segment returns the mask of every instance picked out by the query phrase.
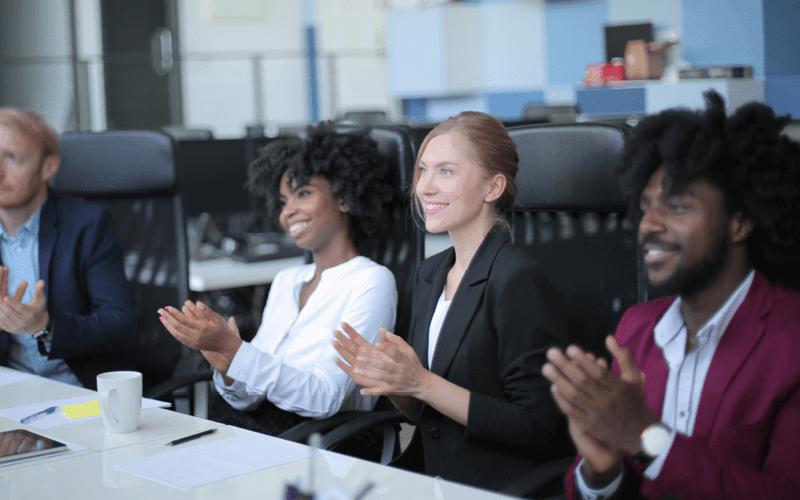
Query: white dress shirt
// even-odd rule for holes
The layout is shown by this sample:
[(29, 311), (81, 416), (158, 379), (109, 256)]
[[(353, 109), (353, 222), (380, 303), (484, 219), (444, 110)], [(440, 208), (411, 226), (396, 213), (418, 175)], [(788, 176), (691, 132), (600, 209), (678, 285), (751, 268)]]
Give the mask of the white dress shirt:
[(391, 271), (365, 257), (360, 256), (323, 271), (319, 282), (303, 308), (299, 311), (299, 297), (303, 285), (314, 277), (316, 265), (312, 264), (290, 268), (280, 272), (272, 283), (259, 330), (251, 343), (242, 343), (226, 374), (235, 381), (228, 387), (219, 372), (214, 373), (216, 388), (227, 402), (239, 410), (253, 410), (266, 398), (279, 408), (307, 417), (324, 418), (346, 409), (371, 409), (377, 398), (360, 396), (351, 378), (335, 364), (334, 360), (338, 355), (332, 344), (334, 330), (342, 330), (341, 323), (346, 321), (370, 343), (377, 342), (381, 326), (393, 331), (395, 322), (397, 295), (394, 277)]
[[(680, 297), (671, 305), (654, 328), (654, 341), (662, 351), (669, 370), (662, 411), (661, 422), (673, 431), (668, 446), (644, 471), (645, 476), (652, 480), (658, 476), (671, 448), (676, 432), (691, 438), (705, 380), (718, 344), (732, 318), (744, 300), (755, 276), (756, 271), (752, 270), (723, 305), (700, 329), (697, 334), (697, 346), (686, 354), (688, 331), (680, 307), (682, 302)], [(577, 486), (583, 498), (590, 500), (607, 498), (614, 494), (622, 481), (622, 473), (607, 487), (599, 490), (589, 489), (581, 470), (584, 461), (580, 462), (575, 474)]]
[(428, 354), (428, 367), (431, 368), (436, 347), (441, 331), (444, 322), (452, 302), (445, 300), (445, 293), (443, 291), (439, 298), (434, 312), (432, 317), (429, 329)]

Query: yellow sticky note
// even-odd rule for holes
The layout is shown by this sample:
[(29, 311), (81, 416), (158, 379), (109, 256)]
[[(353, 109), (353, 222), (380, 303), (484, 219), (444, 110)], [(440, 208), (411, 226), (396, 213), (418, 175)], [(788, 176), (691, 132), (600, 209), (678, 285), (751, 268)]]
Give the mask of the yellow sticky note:
[(63, 406), (63, 413), (68, 417), (72, 419), (94, 416), (100, 416), (101, 414), (99, 400), (93, 400), (88, 402), (68, 405)]

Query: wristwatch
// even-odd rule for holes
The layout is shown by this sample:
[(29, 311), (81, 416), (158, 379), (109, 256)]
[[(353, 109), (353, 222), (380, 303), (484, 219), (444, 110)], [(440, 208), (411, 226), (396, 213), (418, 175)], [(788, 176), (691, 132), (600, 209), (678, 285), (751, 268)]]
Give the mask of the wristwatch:
[(634, 456), (634, 461), (639, 464), (648, 465), (666, 449), (670, 441), (672, 431), (669, 427), (662, 423), (656, 423), (646, 428), (642, 433), (640, 437), (641, 451)]
[(52, 316), (50, 316), (44, 328), (38, 332), (33, 334), (33, 338), (37, 341), (37, 345), (39, 353), (43, 356), (47, 356), (49, 354), (49, 350), (46, 341), (50, 341), (51, 337), (53, 322)]

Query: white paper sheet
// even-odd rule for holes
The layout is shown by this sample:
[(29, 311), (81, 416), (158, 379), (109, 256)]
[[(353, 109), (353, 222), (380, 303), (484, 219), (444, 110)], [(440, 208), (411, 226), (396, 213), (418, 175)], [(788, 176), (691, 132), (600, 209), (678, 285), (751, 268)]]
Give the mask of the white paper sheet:
[(302, 445), (261, 435), (251, 434), (200, 444), (116, 464), (118, 468), (146, 478), (183, 489), (188, 489), (300, 460), (308, 458), (311, 449)]
[(0, 385), (5, 385), (18, 382), (35, 377), (31, 374), (14, 370), (0, 370)]
[[(24, 406), (0, 410), (0, 415), (18, 422), (23, 418), (43, 410), (49, 407), (54, 406), (62, 407), (66, 405), (86, 402), (99, 399), (96, 393), (82, 396), (33, 404)], [(51, 414), (38, 417), (27, 424), (46, 429), (67, 425), (80, 422), (84, 422), (101, 418), (100, 416), (94, 416), (76, 419), (69, 419), (60, 409)], [(142, 403), (142, 409), (161, 407), (170, 407), (168, 403), (147, 398), (143, 398)]]

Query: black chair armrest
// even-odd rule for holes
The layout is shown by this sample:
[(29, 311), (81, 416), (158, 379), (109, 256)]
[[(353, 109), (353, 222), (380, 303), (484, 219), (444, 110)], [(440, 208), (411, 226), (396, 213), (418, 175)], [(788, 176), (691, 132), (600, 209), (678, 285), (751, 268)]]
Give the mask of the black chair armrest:
[(212, 380), (214, 369), (208, 369), (177, 376), (155, 385), (147, 390), (143, 396), (153, 399), (159, 399), (164, 396), (170, 394), (174, 391), (183, 387), (191, 385), (197, 382)]
[(399, 424), (407, 421), (401, 411), (393, 410), (387, 411), (379, 411), (365, 412), (364, 416), (354, 419), (337, 427), (323, 435), (323, 445), (325, 449), (329, 449), (346, 440), (356, 436), (361, 433), (371, 429), (390, 424)]
[(317, 420), (311, 419), (301, 423), (282, 433), (277, 437), (295, 442), (306, 444), (311, 434), (315, 433), (324, 434), (334, 428), (344, 424), (350, 421), (372, 413), (371, 411), (363, 410), (348, 410), (341, 411), (327, 418)]
[(541, 487), (559, 478), (563, 478), (566, 473), (575, 462), (575, 456), (563, 458), (544, 464), (533, 469), (527, 473), (513, 480), (504, 487), (500, 492), (512, 496), (528, 498), (535, 493)]

